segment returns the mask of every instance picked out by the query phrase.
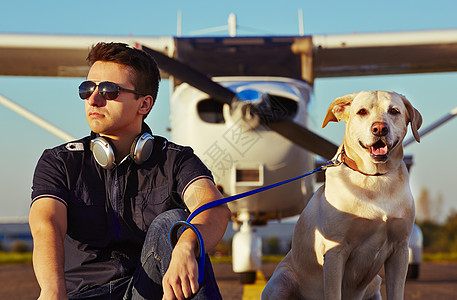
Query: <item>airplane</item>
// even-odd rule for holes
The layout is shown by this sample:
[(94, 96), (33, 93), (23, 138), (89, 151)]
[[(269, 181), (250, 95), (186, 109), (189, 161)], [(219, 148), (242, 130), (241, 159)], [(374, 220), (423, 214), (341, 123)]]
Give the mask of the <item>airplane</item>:
[[(89, 68), (85, 61), (90, 46), (101, 41), (114, 41), (123, 42), (150, 53), (157, 61), (163, 78), (171, 81), (170, 109), (171, 139), (177, 143), (191, 146), (212, 171), (218, 187), (225, 196), (237, 194), (300, 175), (314, 168), (316, 162), (331, 159), (336, 152), (337, 146), (309, 129), (310, 113), (308, 109), (315, 79), (328, 77), (443, 72), (457, 71), (457, 30), (427, 31), (336, 35), (220, 37), (144, 37), (44, 35), (26, 34), (0, 34), (0, 75), (13, 76), (38, 76), (85, 77)], [(244, 283), (254, 282), (256, 272), (261, 266), (261, 243), (254, 226), (266, 225), (269, 220), (279, 220), (300, 214), (312, 195), (318, 180), (312, 176), (229, 203), (234, 226), (238, 231), (233, 239), (233, 269)], [(422, 244), (420, 229), (416, 225), (409, 246), (420, 251)], [(417, 270), (420, 259), (413, 253), (411, 263)]]

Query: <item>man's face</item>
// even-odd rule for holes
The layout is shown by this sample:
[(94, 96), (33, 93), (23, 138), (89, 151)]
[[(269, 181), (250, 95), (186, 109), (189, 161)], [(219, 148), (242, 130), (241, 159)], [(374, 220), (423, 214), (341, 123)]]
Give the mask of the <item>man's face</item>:
[[(114, 100), (105, 100), (98, 92), (98, 86), (93, 94), (85, 101), (85, 111), (87, 120), (90, 127), (93, 132), (113, 137), (120, 136), (126, 133), (128, 134), (137, 131), (138, 125), (141, 124), (142, 115), (138, 113), (142, 103), (141, 99), (135, 99), (135, 94), (133, 93), (121, 90), (118, 97)], [(130, 68), (116, 63), (97, 61), (92, 65), (87, 76), (87, 80), (97, 83), (108, 81), (116, 83), (121, 87), (134, 90), (134, 86), (131, 82), (131, 77)]]

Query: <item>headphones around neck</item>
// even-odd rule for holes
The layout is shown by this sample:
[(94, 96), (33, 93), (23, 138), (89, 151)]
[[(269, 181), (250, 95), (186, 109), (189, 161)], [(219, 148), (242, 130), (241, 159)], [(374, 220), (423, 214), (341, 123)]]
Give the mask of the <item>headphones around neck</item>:
[[(116, 151), (114, 146), (108, 138), (102, 137), (91, 131), (91, 141), (90, 148), (97, 163), (105, 169), (112, 169), (115, 165)], [(141, 164), (148, 160), (152, 152), (153, 148), (154, 139), (148, 126), (143, 122), (142, 132), (136, 136), (131, 146), (129, 157), (138, 165)]]

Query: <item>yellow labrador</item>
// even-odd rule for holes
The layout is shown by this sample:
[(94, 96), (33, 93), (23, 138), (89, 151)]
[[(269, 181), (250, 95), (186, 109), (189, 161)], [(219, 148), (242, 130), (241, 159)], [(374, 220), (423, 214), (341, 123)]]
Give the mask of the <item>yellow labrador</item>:
[(363, 91), (338, 98), (331, 103), (322, 126), (325, 127), (329, 122), (343, 120), (346, 124), (344, 140), (334, 158), (344, 162), (338, 166), (326, 169), (326, 182), (314, 195), (302, 213), (296, 225), (291, 250), (277, 267), (262, 294), (262, 299), (381, 299), (380, 289), (381, 279), (378, 273), (384, 264), (387, 299), (403, 299), (404, 287), (408, 264), (408, 242), (414, 220), (414, 202), (409, 186), (407, 169), (403, 161), (403, 153), (402, 142), (407, 132), (407, 126), (410, 122), (414, 137), (419, 142), (418, 129), (423, 121), (420, 114), (405, 97), (394, 92), (376, 91)]

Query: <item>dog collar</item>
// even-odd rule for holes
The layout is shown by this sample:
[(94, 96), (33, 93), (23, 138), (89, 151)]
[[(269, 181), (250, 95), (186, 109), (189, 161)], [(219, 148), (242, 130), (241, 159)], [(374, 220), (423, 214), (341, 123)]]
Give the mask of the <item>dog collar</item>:
[(386, 174), (381, 173), (369, 174), (361, 171), (358, 167), (355, 161), (348, 156), (347, 155), (343, 147), (340, 154), (343, 164), (345, 165), (352, 170), (360, 173), (367, 176), (381, 176)]

